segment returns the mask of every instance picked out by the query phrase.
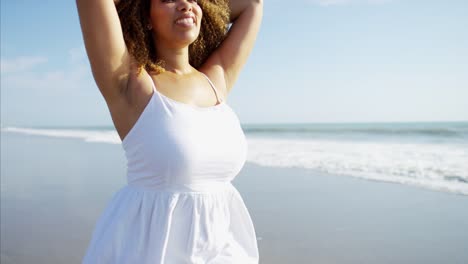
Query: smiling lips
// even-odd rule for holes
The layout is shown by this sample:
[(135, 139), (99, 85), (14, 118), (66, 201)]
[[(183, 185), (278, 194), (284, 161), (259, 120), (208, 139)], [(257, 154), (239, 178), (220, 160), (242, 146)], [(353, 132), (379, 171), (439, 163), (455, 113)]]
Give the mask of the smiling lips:
[(195, 18), (192, 16), (183, 16), (175, 21), (175, 24), (187, 27), (190, 27), (194, 25), (195, 23)]

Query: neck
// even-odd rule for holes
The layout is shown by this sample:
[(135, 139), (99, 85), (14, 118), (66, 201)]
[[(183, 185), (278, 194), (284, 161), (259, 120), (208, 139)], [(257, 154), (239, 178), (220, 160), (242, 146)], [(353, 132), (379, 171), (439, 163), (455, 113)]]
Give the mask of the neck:
[(191, 73), (195, 70), (189, 63), (189, 57), (188, 46), (181, 48), (175, 49), (177, 48), (162, 47), (158, 44), (157, 54), (157, 58), (164, 61), (164, 66), (165, 70), (174, 73), (178, 75), (183, 75)]

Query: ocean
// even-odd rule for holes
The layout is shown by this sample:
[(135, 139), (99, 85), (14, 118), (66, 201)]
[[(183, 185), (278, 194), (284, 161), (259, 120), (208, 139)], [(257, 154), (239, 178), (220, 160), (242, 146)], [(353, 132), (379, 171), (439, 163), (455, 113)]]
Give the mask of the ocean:
[[(329, 124), (242, 124), (248, 143), (248, 161), (262, 166), (273, 167), (293, 167), (370, 180), (409, 185), (428, 189), (464, 195), (468, 195), (468, 122), (413, 122), (411, 123), (353, 123)], [(113, 126), (106, 127), (2, 127), (2, 133), (21, 133), (36, 136), (56, 137), (80, 139), (89, 143), (122, 144)]]

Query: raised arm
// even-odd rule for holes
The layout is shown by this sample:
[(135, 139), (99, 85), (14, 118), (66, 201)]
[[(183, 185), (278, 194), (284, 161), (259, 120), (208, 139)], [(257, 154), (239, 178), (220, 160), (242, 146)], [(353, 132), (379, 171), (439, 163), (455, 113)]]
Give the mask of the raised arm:
[(223, 72), (226, 88), (226, 94), (229, 93), (237, 79), (240, 72), (246, 62), (248, 57), (252, 50), (260, 27), (263, 13), (263, 0), (230, 0), (229, 3), (230, 8), (232, 25), (226, 38), (220, 46), (211, 55), (207, 61), (202, 67), (207, 71)]
[(119, 96), (122, 89), (126, 87), (129, 70), (129, 62), (130, 58), (125, 43), (118, 14), (113, 0), (76, 0), (77, 7), (85, 45), (95, 81), (106, 100), (111, 100), (117, 96)]

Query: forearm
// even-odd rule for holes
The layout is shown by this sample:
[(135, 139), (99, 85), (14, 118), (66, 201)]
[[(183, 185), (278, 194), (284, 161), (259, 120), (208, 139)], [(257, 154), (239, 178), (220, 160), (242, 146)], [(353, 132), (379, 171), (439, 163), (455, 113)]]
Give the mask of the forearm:
[(253, 5), (261, 5), (263, 4), (263, 0), (229, 0), (230, 16), (230, 21), (233, 22), (249, 7)]

